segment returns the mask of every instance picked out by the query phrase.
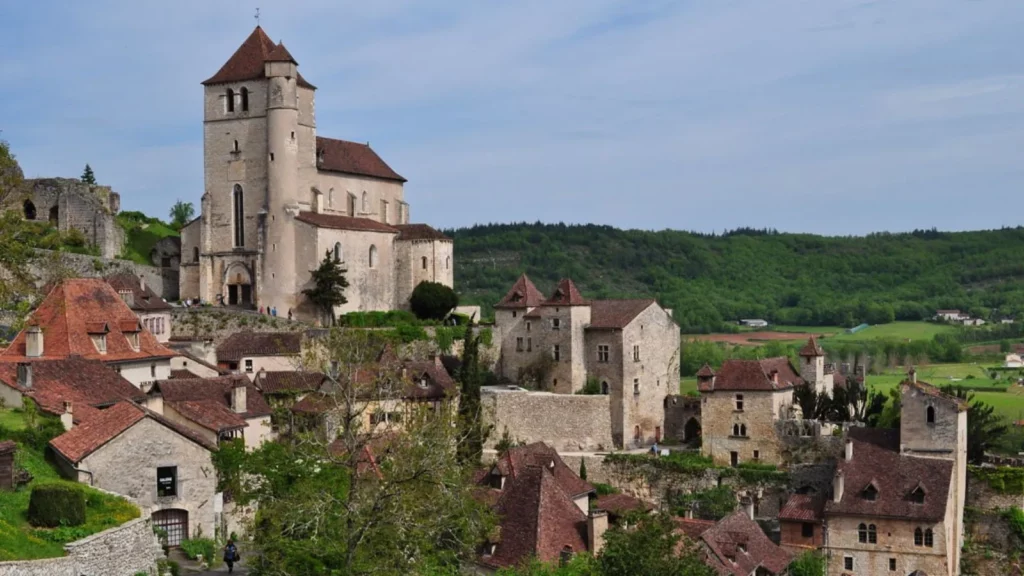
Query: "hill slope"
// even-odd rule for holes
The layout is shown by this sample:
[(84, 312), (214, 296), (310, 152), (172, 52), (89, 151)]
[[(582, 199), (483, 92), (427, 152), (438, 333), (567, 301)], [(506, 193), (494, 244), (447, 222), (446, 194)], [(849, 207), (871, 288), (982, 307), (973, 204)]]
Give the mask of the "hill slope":
[(737, 318), (765, 318), (781, 324), (818, 325), (846, 325), (929, 318), (937, 308), (960, 308), (979, 315), (1024, 313), (1024, 228), (952, 233), (928, 231), (900, 234), (875, 234), (864, 237), (831, 237), (741, 229), (718, 237), (671, 230), (650, 232), (591, 225), (522, 224), (484, 225), (445, 231), (455, 239), (455, 281), (464, 303), (478, 303), (489, 309), (506, 292), (519, 273), (526, 272), (546, 294), (560, 277), (571, 276), (587, 297), (657, 297), (664, 306), (673, 308), (677, 320), (686, 331), (712, 331)]

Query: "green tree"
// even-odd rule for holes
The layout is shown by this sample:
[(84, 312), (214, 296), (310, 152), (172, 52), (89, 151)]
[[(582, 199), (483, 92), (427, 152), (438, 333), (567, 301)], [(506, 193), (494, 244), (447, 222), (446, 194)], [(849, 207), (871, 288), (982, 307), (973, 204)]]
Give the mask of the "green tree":
[(93, 170), (89, 164), (86, 164), (84, 170), (80, 179), (83, 182), (90, 185), (96, 185), (97, 183)]
[(460, 390), (458, 410), (458, 422), (460, 430), (460, 441), (457, 449), (459, 461), (471, 468), (478, 465), (482, 455), (483, 445), (490, 431), (483, 423), (481, 392), (484, 376), (480, 355), (479, 339), (471, 328), (467, 328), (464, 335), (462, 363), (458, 371)]
[(303, 293), (320, 312), (328, 325), (334, 325), (336, 320), (334, 308), (348, 302), (343, 291), (350, 285), (341, 269), (339, 262), (328, 249), (324, 259), (316, 270), (311, 271), (314, 287), (303, 290)]
[(789, 566), (789, 572), (790, 576), (824, 576), (827, 563), (826, 559), (820, 552), (814, 551), (808, 551), (796, 558)]
[(579, 477), (583, 480), (587, 480), (587, 470), (585, 462), (585, 458), (581, 458), (581, 461), (579, 471)]
[(178, 230), (193, 219), (195, 211), (193, 204), (190, 202), (185, 202), (179, 199), (175, 203), (171, 208), (169, 214), (171, 220), (170, 224), (173, 229)]
[(980, 466), (984, 461), (984, 453), (997, 444), (1008, 429), (1006, 422), (994, 413), (994, 408), (976, 397), (973, 393), (959, 386), (947, 385), (941, 388), (944, 392), (967, 402), (969, 406), (967, 414), (967, 456), (970, 463)]
[(450, 287), (435, 282), (423, 281), (415, 287), (410, 298), (410, 308), (419, 319), (441, 320), (458, 305), (458, 296)]
[(35, 256), (33, 249), (39, 234), (22, 218), (21, 205), (24, 195), (20, 188), (22, 183), (22, 172), (6, 141), (0, 140), (0, 269), (7, 273), (0, 273), (0, 308), (9, 308), (16, 305), (16, 300), (33, 289), (33, 280), (28, 267)]
[(1000, 353), (1006, 354), (1012, 352), (1012, 346), (1009, 340), (1004, 339), (1000, 341), (999, 345)]
[(621, 525), (610, 528), (605, 535), (605, 545), (597, 559), (601, 576), (634, 576), (643, 574), (671, 576), (715, 576), (715, 571), (704, 563), (696, 547), (685, 546), (679, 551), (680, 536), (673, 533), (674, 523), (667, 514), (656, 514), (637, 517), (636, 522), (625, 528)]

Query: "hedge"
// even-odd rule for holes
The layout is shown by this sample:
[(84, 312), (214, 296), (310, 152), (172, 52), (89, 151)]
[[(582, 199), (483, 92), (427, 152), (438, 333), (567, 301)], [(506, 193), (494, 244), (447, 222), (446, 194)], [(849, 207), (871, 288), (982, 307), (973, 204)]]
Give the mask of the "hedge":
[(78, 526), (84, 524), (86, 520), (86, 499), (85, 494), (81, 487), (71, 483), (48, 483), (36, 485), (32, 488), (27, 515), (28, 522), (34, 526), (53, 528), (61, 526)]

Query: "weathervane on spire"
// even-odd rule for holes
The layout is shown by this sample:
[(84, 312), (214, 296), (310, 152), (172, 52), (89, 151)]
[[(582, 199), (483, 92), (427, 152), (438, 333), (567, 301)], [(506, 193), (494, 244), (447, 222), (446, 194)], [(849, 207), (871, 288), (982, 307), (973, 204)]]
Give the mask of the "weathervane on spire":
[(257, 23), (257, 26), (259, 26), (260, 13), (260, 9), (258, 6), (255, 11), (255, 13), (254, 17)]

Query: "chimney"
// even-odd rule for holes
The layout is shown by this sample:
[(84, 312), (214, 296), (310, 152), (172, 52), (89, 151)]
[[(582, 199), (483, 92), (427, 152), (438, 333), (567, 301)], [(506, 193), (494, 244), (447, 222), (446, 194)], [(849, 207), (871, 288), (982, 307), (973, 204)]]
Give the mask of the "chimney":
[(747, 497), (742, 502), (745, 514), (752, 520), (754, 520), (754, 502), (753, 498)]
[(72, 403), (68, 401), (64, 401), (64, 412), (60, 416), (60, 420), (66, 431), (71, 429), (73, 426), (73, 416)]
[(32, 358), (38, 358), (43, 356), (44, 352), (44, 336), (41, 328), (37, 324), (27, 328), (26, 333), (26, 356)]
[(247, 389), (244, 381), (241, 379), (237, 381), (232, 389), (231, 406), (232, 410), (236, 413), (243, 413), (247, 411)]
[(843, 496), (844, 486), (844, 480), (842, 471), (837, 471), (834, 477), (833, 482), (833, 502), (837, 503), (841, 502)]
[(24, 362), (22, 363), (18, 363), (17, 368), (17, 381), (18, 385), (26, 389), (31, 389), (33, 385), (33, 371), (31, 363)]
[(129, 308), (134, 307), (134, 292), (130, 290), (123, 290), (118, 292), (122, 299)]
[(589, 550), (591, 554), (596, 555), (602, 550), (605, 543), (604, 535), (608, 528), (608, 512), (601, 510), (591, 510), (588, 515), (587, 522), (587, 530)]
[(777, 384), (778, 382), (778, 370), (776, 369), (772, 369), (770, 373), (770, 378), (772, 382)]
[(845, 461), (851, 461), (853, 457), (853, 444), (851, 439), (847, 439), (845, 443)]
[(693, 519), (694, 515), (692, 507), (689, 507), (685, 509), (684, 514), (684, 518), (689, 519)]
[(265, 367), (261, 367), (259, 371), (258, 371), (256, 375), (256, 379), (259, 383), (259, 387), (262, 388), (264, 381), (265, 383), (266, 373)]
[(140, 274), (139, 279), (140, 287), (142, 292), (146, 292), (146, 281), (144, 276)]
[(911, 383), (917, 383), (917, 376), (916, 369), (912, 367), (911, 367), (908, 373), (908, 376)]

